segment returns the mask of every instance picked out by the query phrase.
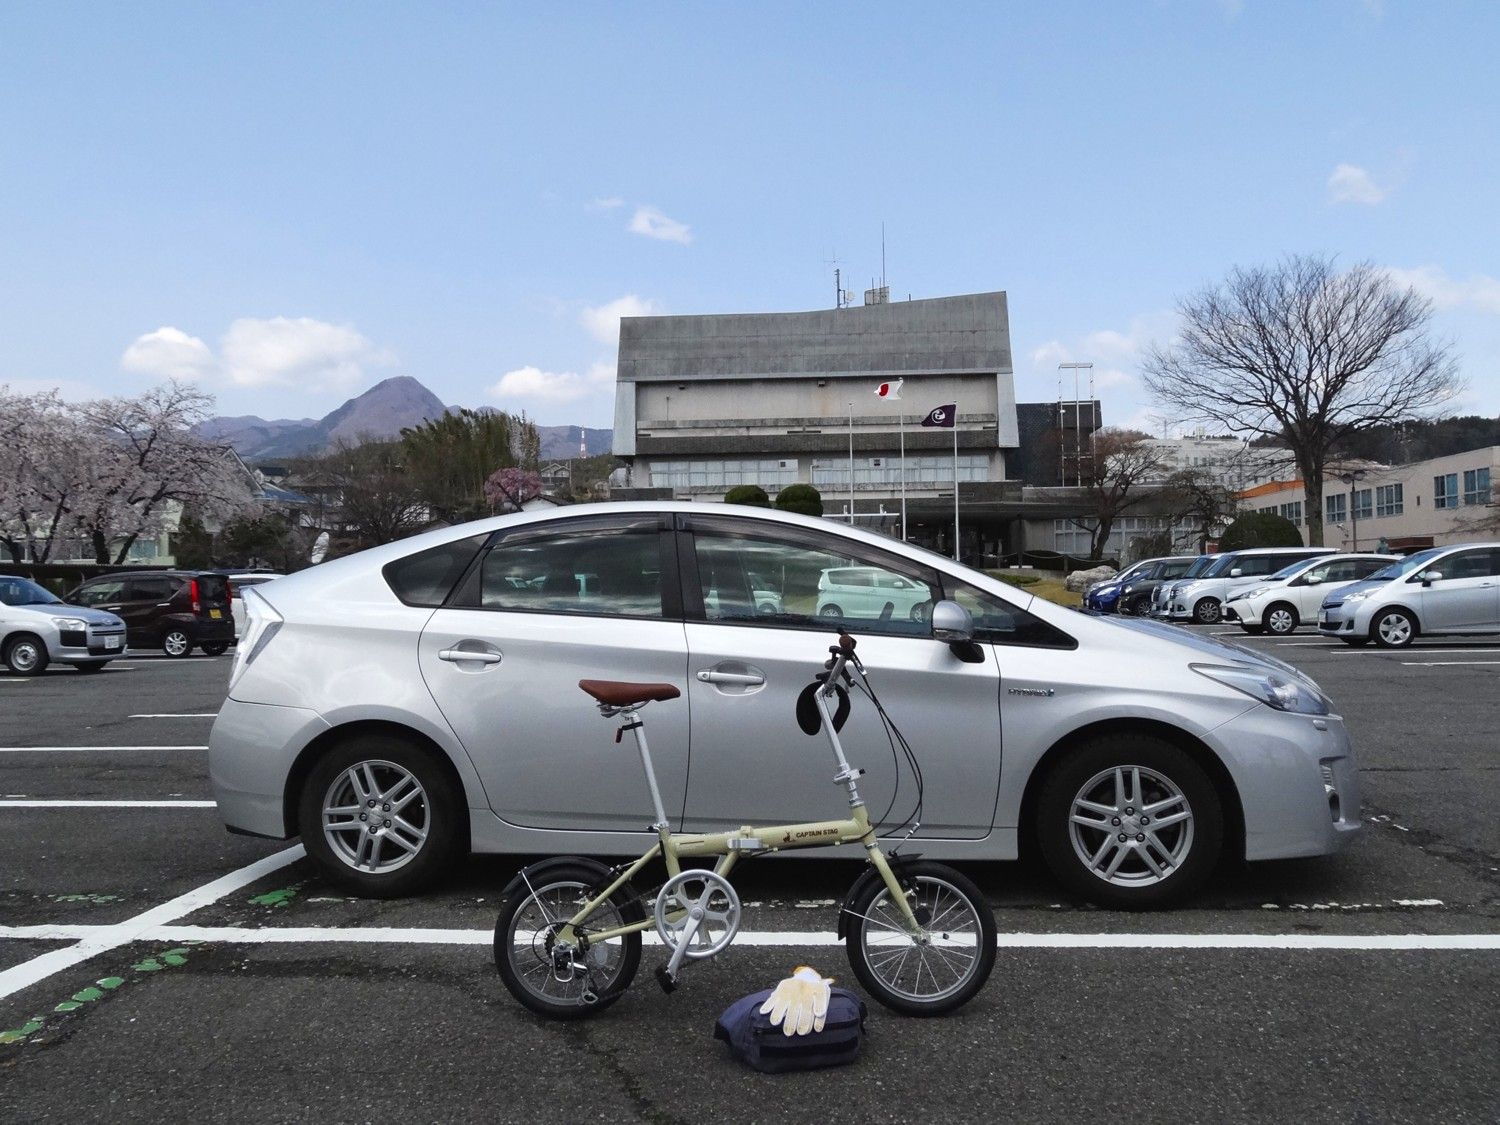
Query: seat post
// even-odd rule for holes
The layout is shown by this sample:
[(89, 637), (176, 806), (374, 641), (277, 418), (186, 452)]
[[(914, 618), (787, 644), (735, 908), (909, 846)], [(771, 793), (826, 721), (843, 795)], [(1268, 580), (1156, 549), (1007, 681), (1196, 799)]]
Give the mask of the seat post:
[(657, 821), (650, 827), (659, 832), (668, 830), (670, 826), (665, 812), (644, 730), (644, 719), (639, 713), (632, 711), (629, 715), (629, 720), (620, 730), (631, 730), (635, 738), (642, 766), (647, 780)]

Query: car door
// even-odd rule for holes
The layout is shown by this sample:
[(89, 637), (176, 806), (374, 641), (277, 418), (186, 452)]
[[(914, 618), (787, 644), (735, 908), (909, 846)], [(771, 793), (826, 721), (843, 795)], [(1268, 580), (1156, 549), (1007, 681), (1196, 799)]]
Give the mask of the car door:
[[(1500, 595), (1500, 580), (1495, 563), (1496, 552), (1488, 548), (1475, 548), (1459, 551), (1429, 564), (1416, 578), (1421, 594), (1420, 620), (1422, 629), (1428, 632), (1455, 630), (1481, 631), (1495, 626)], [(1420, 574), (1441, 574), (1428, 585), (1422, 586)]]
[(126, 580), (123, 604), (118, 612), (127, 625), (127, 643), (132, 646), (148, 646), (156, 644), (160, 640), (162, 619), (173, 611), (173, 599), (184, 584), (183, 580), (166, 575), (132, 576)]
[(122, 617), (126, 595), (125, 588), (127, 580), (123, 577), (102, 577), (82, 584), (66, 598), (69, 603), (110, 612)]
[[(930, 633), (930, 605), (941, 593), (937, 574), (926, 566), (840, 536), (768, 521), (696, 514), (682, 519), (680, 545), (688, 655), (692, 758), (684, 825), (691, 831), (717, 831), (748, 823), (788, 823), (834, 819), (846, 814), (846, 798), (832, 782), (836, 766), (824, 734), (804, 735), (796, 720), (797, 697), (821, 669), (840, 628), (852, 632), (879, 698), (920, 759), (925, 785), (921, 836), (977, 839), (989, 833), (993, 820), (1001, 760), (998, 671), (994, 659), (966, 665)], [(895, 827), (914, 811), (916, 782), (888, 738), (870, 701), (856, 692), (842, 738), (849, 762), (868, 771), (859, 784), (872, 820)], [(844, 606), (835, 620), (817, 616), (829, 593), (824, 574), (853, 567), (877, 577), (870, 590), (889, 589), (892, 596)], [(750, 575), (775, 586), (783, 610), (777, 614), (757, 613)], [(885, 587), (880, 576), (902, 579)]]
[(1335, 574), (1340, 573), (1337, 569), (1341, 564), (1323, 563), (1311, 567), (1290, 582), (1282, 592), (1276, 595), (1276, 599), (1290, 601), (1297, 610), (1299, 620), (1303, 622), (1315, 621), (1323, 599), (1328, 593)]
[[(513, 528), (486, 549), (456, 592), (429, 619), (418, 644), (418, 663), (433, 697), (475, 764), (494, 812), (512, 825), (584, 831), (645, 829), (654, 818), (647, 785), (631, 740), (615, 743), (616, 723), (607, 722), (577, 684), (584, 678), (673, 683), (686, 694), (686, 649), (678, 598), (670, 520), (650, 513), (544, 521)], [(646, 711), (647, 733), (663, 798), (674, 820), (680, 815), (688, 772), (688, 712), (686, 700), (651, 703)]]

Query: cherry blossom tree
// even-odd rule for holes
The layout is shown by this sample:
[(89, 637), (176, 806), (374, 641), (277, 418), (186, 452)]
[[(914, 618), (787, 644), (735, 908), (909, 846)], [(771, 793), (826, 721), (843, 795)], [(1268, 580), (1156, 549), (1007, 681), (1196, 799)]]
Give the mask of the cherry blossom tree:
[(484, 494), (493, 509), (501, 512), (520, 511), (522, 504), (542, 494), (542, 480), (537, 472), (517, 467), (505, 467), (491, 474), (484, 483)]

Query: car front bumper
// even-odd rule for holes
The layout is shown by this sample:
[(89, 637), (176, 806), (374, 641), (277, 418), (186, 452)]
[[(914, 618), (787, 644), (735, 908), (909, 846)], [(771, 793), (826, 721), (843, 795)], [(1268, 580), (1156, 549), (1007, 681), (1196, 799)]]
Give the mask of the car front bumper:
[(1316, 856), (1334, 853), (1346, 847), (1361, 826), (1359, 778), (1349, 734), (1341, 717), (1286, 714), (1265, 706), (1256, 706), (1213, 731), (1213, 736), (1237, 789), (1244, 818), (1246, 860), (1262, 860)]
[(1368, 635), (1368, 616), (1361, 622), (1361, 613), (1362, 603), (1345, 603), (1332, 608), (1320, 607), (1317, 621), (1319, 633), (1326, 636), (1337, 637), (1356, 637)]

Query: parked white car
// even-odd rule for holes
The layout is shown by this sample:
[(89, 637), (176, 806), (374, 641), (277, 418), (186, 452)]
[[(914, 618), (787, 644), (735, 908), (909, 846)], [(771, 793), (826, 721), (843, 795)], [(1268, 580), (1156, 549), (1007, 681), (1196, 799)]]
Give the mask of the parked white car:
[(1357, 647), (1373, 641), (1383, 648), (1408, 647), (1419, 635), (1500, 633), (1500, 541), (1437, 547), (1413, 554), (1325, 598), (1319, 610), (1319, 632)]
[(824, 570), (819, 577), (816, 612), (819, 616), (835, 618), (849, 617), (905, 618), (915, 621), (925, 620), (931, 608), (931, 593), (925, 585), (875, 567), (843, 567)]
[(51, 662), (69, 664), (83, 672), (99, 671), (112, 659), (124, 654), (126, 629), (124, 619), (105, 611), (67, 604), (38, 584), (22, 577), (0, 575), (0, 661), (16, 676), (40, 675)]
[(1173, 587), (1166, 615), (1170, 620), (1189, 620), (1199, 624), (1211, 625), (1221, 621), (1223, 603), (1236, 591), (1248, 588), (1291, 563), (1336, 553), (1332, 547), (1282, 547), (1278, 548), (1253, 548), (1221, 554), (1199, 579), (1178, 581)]
[(1296, 562), (1271, 575), (1266, 581), (1230, 594), (1223, 606), (1223, 620), (1238, 623), (1245, 632), (1253, 634), (1268, 632), (1278, 636), (1290, 634), (1302, 623), (1316, 623), (1319, 607), (1327, 596), (1352, 582), (1366, 578), (1399, 559), (1390, 555), (1350, 553)]

